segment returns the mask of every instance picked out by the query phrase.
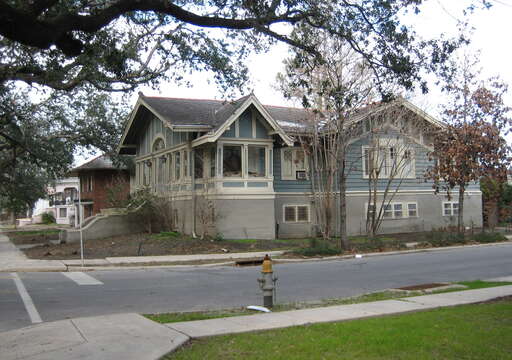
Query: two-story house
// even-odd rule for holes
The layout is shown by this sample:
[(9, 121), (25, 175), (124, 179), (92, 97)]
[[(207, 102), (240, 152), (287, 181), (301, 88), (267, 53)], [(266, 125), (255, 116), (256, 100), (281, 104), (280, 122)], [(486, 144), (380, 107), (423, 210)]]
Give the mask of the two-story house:
[[(311, 114), (302, 109), (262, 105), (253, 93), (234, 101), (228, 101), (150, 97), (140, 94), (127, 122), (119, 147), (119, 154), (135, 155), (136, 171), (134, 187), (151, 187), (155, 193), (171, 201), (174, 211), (174, 223), (177, 229), (186, 233), (197, 233), (201, 224), (197, 221), (201, 199), (208, 198), (214, 205), (216, 231), (226, 238), (255, 238), (262, 239), (313, 236), (317, 231), (308, 160), (294, 132), (299, 124)], [(428, 157), (430, 138), (419, 129), (410, 131), (409, 137), (413, 139), (413, 146), (407, 153), (407, 172), (391, 186), (400, 186), (386, 207), (381, 232), (406, 232), (427, 230), (451, 224), (458, 209), (456, 200), (448, 201), (444, 194), (434, 194), (433, 183), (424, 179), (424, 174), (430, 163)], [(380, 110), (377, 105), (354, 120), (361, 122), (363, 131), (351, 141), (347, 157), (351, 157), (352, 169), (347, 180), (347, 217), (349, 234), (364, 234), (368, 205), (369, 173), (371, 169), (369, 147), (371, 140), (368, 124), (373, 112)], [(465, 214), (466, 220), (478, 226), (482, 224), (481, 194), (477, 185), (469, 189)], [(409, 114), (413, 122), (423, 122), (430, 127), (441, 127), (441, 123), (403, 99), (395, 104)], [(386, 159), (393, 159), (395, 146), (379, 146), (387, 155)], [(377, 183), (381, 193), (386, 185), (385, 170)], [(401, 133), (392, 133), (393, 143), (400, 143)]]

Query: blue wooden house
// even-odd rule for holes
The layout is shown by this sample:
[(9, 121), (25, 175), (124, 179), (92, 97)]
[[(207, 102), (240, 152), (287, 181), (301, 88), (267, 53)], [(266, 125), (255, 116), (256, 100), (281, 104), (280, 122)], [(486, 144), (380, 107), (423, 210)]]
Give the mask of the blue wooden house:
[[(180, 231), (191, 234), (203, 231), (204, 203), (208, 201), (208, 211), (216, 212), (211, 218), (216, 232), (227, 238), (245, 238), (268, 239), (313, 236), (318, 231), (309, 172), (309, 161), (296, 137), (297, 126), (311, 114), (302, 109), (262, 105), (254, 94), (232, 101), (148, 97), (141, 93), (128, 120), (118, 149), (119, 153), (135, 156), (136, 175), (132, 191), (138, 187), (149, 187), (157, 194), (172, 202), (174, 226)], [(458, 211), (457, 201), (435, 193), (431, 182), (425, 180), (424, 174), (430, 163), (428, 153), (431, 148), (431, 134), (412, 127), (408, 135), (392, 134), (399, 142), (402, 135), (412, 139), (413, 147), (408, 153), (408, 170), (391, 185), (399, 186), (391, 202), (386, 206), (380, 232), (408, 232), (428, 230), (453, 224)], [(351, 169), (347, 182), (347, 209), (348, 231), (350, 235), (364, 234), (368, 211), (369, 145), (370, 118), (381, 109), (378, 105), (364, 110), (353, 120), (360, 122), (362, 131), (351, 143), (347, 157), (351, 159)], [(482, 223), (481, 193), (477, 184), (467, 191), (465, 221), (479, 227)], [(440, 128), (442, 124), (406, 100), (401, 99), (394, 104), (410, 115), (406, 118), (412, 123), (422, 123), (431, 128)], [(392, 155), (394, 149), (381, 146), (382, 150)], [(386, 180), (383, 172), (383, 178), (379, 186), (385, 187)]]

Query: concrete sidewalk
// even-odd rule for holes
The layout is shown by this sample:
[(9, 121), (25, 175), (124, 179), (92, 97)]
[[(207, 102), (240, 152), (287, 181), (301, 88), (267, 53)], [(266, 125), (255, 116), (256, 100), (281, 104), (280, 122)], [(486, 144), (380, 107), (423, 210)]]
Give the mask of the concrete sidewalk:
[(169, 328), (180, 332), (191, 338), (199, 338), (226, 334), (247, 332), (261, 330), (268, 330), (308, 324), (359, 319), (363, 318), (425, 310), (443, 307), (467, 304), (490, 300), (499, 297), (512, 295), (512, 285), (505, 286), (419, 296), (393, 300), (388, 300), (355, 304), (270, 313), (196, 321), (171, 323), (167, 324)]
[(9, 240), (7, 236), (0, 234), (0, 272), (34, 271), (67, 271), (67, 266), (62, 261), (52, 260), (37, 260), (29, 259), (13, 244)]
[(24, 359), (31, 360), (106, 359), (122, 359), (129, 360), (158, 359), (167, 353), (177, 348), (190, 339), (186, 336), (137, 314), (117, 314), (113, 315), (72, 319), (40, 324), (13, 331), (0, 333), (0, 357), (4, 360)]
[[(137, 314), (123, 314), (66, 320), (49, 323), (44, 323), (17, 330), (0, 333), (0, 347), (3, 360), (23, 359), (27, 360), (102, 359), (158, 359), (165, 354), (175, 350), (191, 339), (219, 335), (281, 328), (316, 323), (341, 321), (431, 309), (486, 301), (499, 297), (512, 295), (512, 285), (498, 287), (413, 297), (396, 300), (390, 300), (272, 313), (197, 321), (174, 323), (163, 325), (153, 322)], [(512, 280), (511, 276), (503, 280)]]

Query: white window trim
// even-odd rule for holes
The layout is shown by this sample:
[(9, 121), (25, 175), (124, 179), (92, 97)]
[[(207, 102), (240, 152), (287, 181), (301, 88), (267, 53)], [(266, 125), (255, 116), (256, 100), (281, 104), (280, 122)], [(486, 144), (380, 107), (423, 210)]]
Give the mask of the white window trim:
[[(390, 205), (391, 207), (391, 217), (386, 217), (382, 216), (382, 220), (393, 220), (412, 219), (416, 219), (420, 217), (419, 214), (419, 210), (418, 203), (414, 201), (410, 201), (406, 202), (396, 201), (397, 202), (392, 202), (384, 204), (385, 205)], [(395, 213), (394, 206), (396, 204), (401, 204), (402, 206), (402, 212), (403, 216), (398, 218), (399, 217), (395, 217)], [(409, 212), (408, 205), (411, 204), (415, 204), (416, 206), (416, 216), (409, 216)], [(365, 202), (365, 220), (367, 217), (369, 204)], [(378, 202), (377, 207), (379, 207), (380, 203), (381, 202)], [(384, 213), (384, 208), (383, 211)]]
[[(458, 216), (458, 214), (454, 214), (453, 211), (453, 204), (459, 204), (459, 202), (457, 201), (443, 201), (442, 204), (441, 212), (443, 217), (447, 217)], [(445, 204), (450, 204), (450, 215), (445, 215), (445, 211), (444, 213), (445, 208)]]
[[(411, 149), (407, 149), (411, 154), (411, 171), (407, 174), (400, 176), (400, 174), (397, 174), (396, 179), (416, 179), (416, 154), (413, 148), (409, 148)], [(371, 149), (372, 147), (368, 145), (361, 145), (361, 152), (362, 166), (361, 170), (363, 179), (369, 179), (369, 174), (365, 173), (366, 164), (365, 149)], [(378, 147), (381, 148), (388, 148), (388, 158), (385, 160), (389, 163), (390, 162), (389, 155), (389, 148), (399, 146), (402, 144), (397, 142), (396, 144), (389, 144)], [(389, 174), (384, 174), (382, 173), (378, 175), (380, 179), (389, 179)], [(386, 165), (389, 167), (389, 164)]]
[[(282, 215), (283, 223), (292, 224), (300, 224), (311, 223), (311, 212), (310, 205), (308, 204), (284, 204), (282, 210)], [(285, 209), (288, 207), (294, 207), (295, 209), (295, 221), (286, 221), (285, 214)], [(307, 208), (308, 220), (306, 221), (298, 221), (298, 207), (305, 207)]]
[[(217, 164), (218, 166), (217, 175), (219, 179), (234, 180), (263, 180), (261, 179), (272, 180), (270, 168), (272, 165), (270, 162), (270, 157), (272, 146), (272, 141), (266, 141), (252, 142), (244, 141), (218, 141), (218, 158)], [(242, 177), (224, 177), (223, 172), (223, 150), (224, 146), (241, 146)], [(248, 146), (265, 147), (265, 177), (250, 177), (248, 174)]]
[[(305, 159), (305, 169), (298, 169), (295, 164), (294, 160), (296, 152), (305, 150), (301, 147), (284, 147), (282, 148), (281, 149), (281, 179), (284, 180), (297, 180), (296, 173), (298, 171), (305, 171), (306, 173), (306, 177), (309, 178), (309, 162), (307, 157), (304, 153)], [(289, 176), (284, 175), (283, 170), (285, 166), (284, 165), (285, 160), (284, 159), (284, 155), (285, 151), (289, 151), (290, 149), (292, 152), (292, 174), (293, 175)]]

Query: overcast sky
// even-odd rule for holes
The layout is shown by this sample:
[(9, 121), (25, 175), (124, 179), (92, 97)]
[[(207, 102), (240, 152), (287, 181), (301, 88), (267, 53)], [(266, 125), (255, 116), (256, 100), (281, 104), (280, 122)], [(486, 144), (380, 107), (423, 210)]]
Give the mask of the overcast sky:
[[(470, 22), (474, 29), (470, 51), (480, 51), (480, 59), (484, 77), (499, 75), (508, 85), (512, 84), (512, 43), (511, 39), (512, 7), (512, 0), (490, 0), (494, 5), (488, 10), (478, 10), (470, 17)], [(418, 34), (427, 39), (443, 34), (448, 37), (457, 35), (457, 21), (463, 18), (462, 11), (468, 4), (468, 0), (429, 0), (422, 6), (420, 15), (411, 17), (407, 19), (414, 27)], [(250, 70), (251, 86), (255, 94), (263, 104), (272, 105), (290, 105), (274, 87), (276, 74), (283, 70), (283, 59), (287, 57), (288, 49), (286, 45), (281, 43), (273, 46), (269, 53), (251, 56), (248, 65)], [(163, 84), (158, 91), (145, 86), (141, 88), (145, 95), (187, 98), (214, 99), (221, 99), (225, 98), (213, 82), (213, 78), (204, 73), (197, 73), (192, 78), (193, 87), (178, 87), (174, 84)], [(412, 100), (415, 104), (436, 117), (442, 97), (437, 89), (432, 87), (428, 95), (415, 95)], [(86, 155), (76, 157), (76, 163), (84, 163)], [(507, 103), (512, 105), (512, 88), (507, 98)], [(136, 99), (136, 95), (132, 100), (134, 105)]]
[[(493, 6), (490, 10), (477, 10), (470, 18), (471, 25), (475, 28), (472, 39), (471, 51), (481, 50), (481, 63), (486, 77), (493, 75), (499, 75), (507, 83), (512, 84), (512, 68), (511, 64), (512, 52), (510, 24), (512, 20), (512, 0), (492, 0)], [(468, 4), (468, 0), (429, 0), (422, 6), (420, 15), (410, 17), (410, 21), (417, 32), (425, 38), (437, 37), (441, 34), (448, 36), (457, 34), (457, 19), (462, 19), (462, 11)], [(273, 105), (287, 105), (280, 93), (273, 86), (277, 73), (283, 70), (283, 60), (287, 55), (288, 50), (286, 44), (276, 44), (269, 53), (251, 56), (249, 62), (252, 86), (256, 95), (264, 104)], [(207, 82), (208, 75), (203, 73), (192, 77), (193, 88), (177, 87), (172, 84), (162, 85), (159, 90), (141, 88), (145, 95), (194, 98), (223, 99), (223, 95), (214, 85)], [(435, 113), (441, 98), (435, 88), (426, 96), (416, 96), (412, 101), (426, 110)], [(509, 103), (512, 103), (512, 95), (508, 94)]]

